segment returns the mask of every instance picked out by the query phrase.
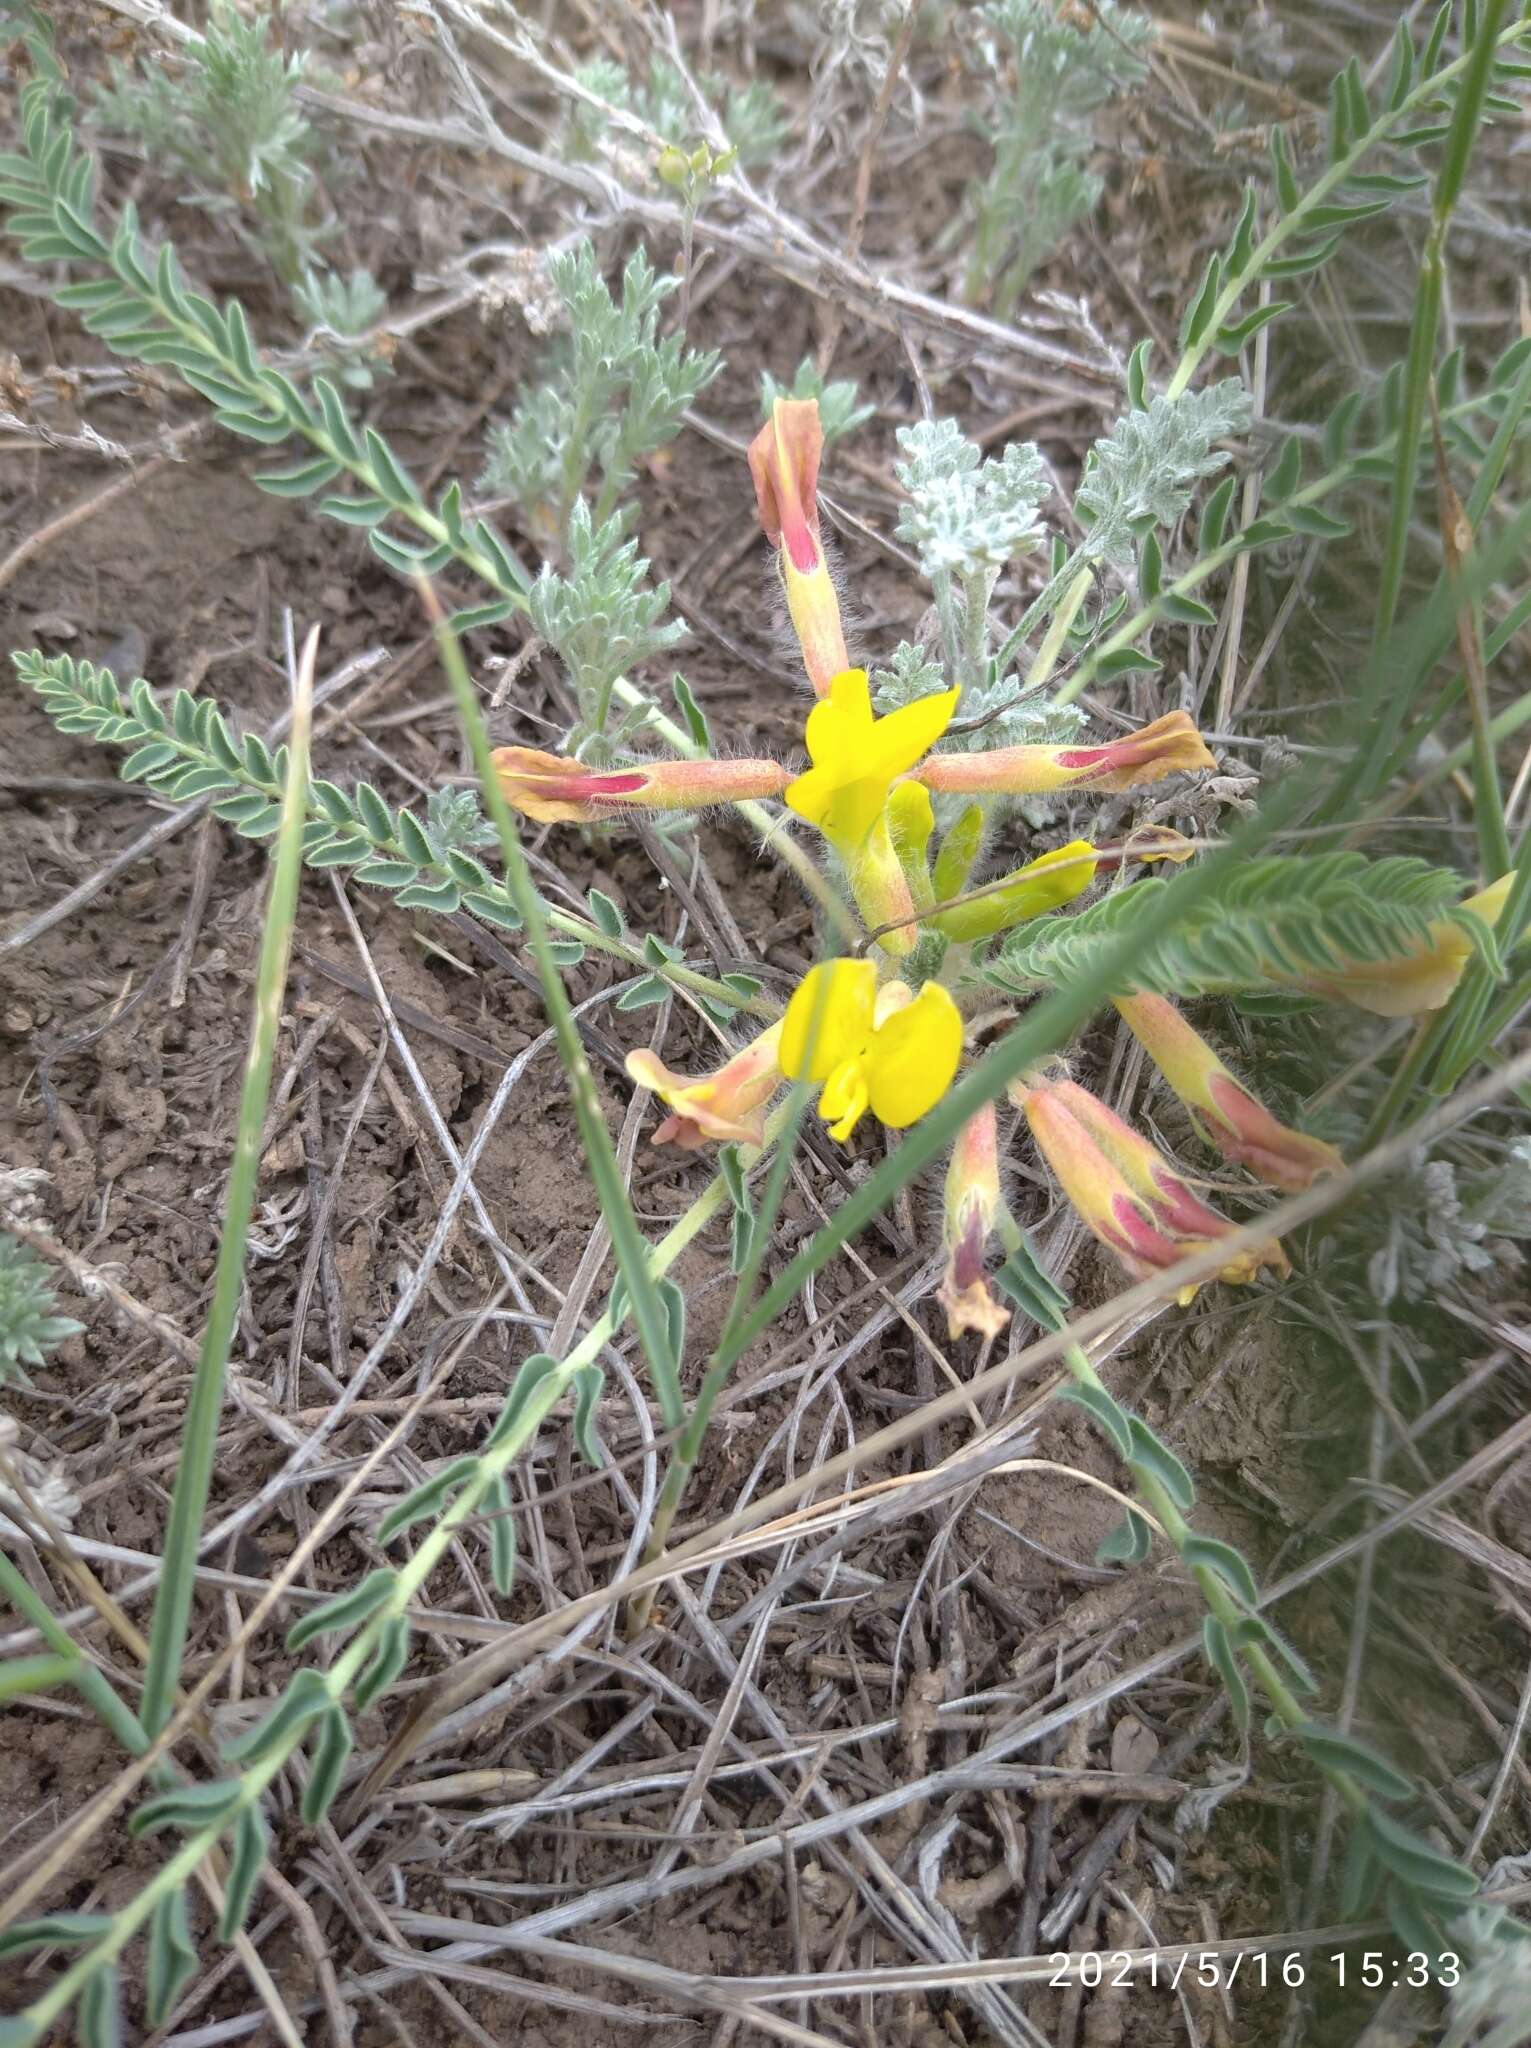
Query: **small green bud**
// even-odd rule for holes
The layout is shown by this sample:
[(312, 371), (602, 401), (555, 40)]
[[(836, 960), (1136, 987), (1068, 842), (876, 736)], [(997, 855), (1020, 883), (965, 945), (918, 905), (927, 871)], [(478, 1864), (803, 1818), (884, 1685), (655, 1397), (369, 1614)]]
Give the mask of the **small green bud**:
[(936, 901), (948, 901), (961, 893), (982, 844), (984, 828), (984, 816), (981, 806), (975, 803), (965, 809), (944, 837), (935, 863), (934, 882)]

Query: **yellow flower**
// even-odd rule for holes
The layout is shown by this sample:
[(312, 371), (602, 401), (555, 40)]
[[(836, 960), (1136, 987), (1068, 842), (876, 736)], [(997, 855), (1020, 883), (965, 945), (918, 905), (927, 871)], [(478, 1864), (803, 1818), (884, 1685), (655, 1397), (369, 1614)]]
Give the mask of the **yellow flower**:
[(1344, 1171), (1343, 1157), (1332, 1145), (1283, 1125), (1233, 1075), (1173, 1004), (1158, 995), (1142, 994), (1115, 1000), (1116, 1008), (1179, 1099), (1185, 1104), (1200, 1135), (1230, 1160), (1243, 1165), (1260, 1180), (1291, 1192), (1306, 1190), (1318, 1176)]
[(865, 670), (845, 670), (833, 678), (828, 695), (810, 710), (804, 732), (812, 766), (788, 786), (783, 795), (789, 808), (822, 833), (842, 856), (857, 905), (871, 929), (889, 928), (879, 942), (890, 952), (908, 953), (918, 938), (910, 885), (889, 833), (888, 804), (893, 784), (919, 761), (949, 723), (960, 693), (955, 689), (916, 701), (882, 718), (874, 717)]
[(848, 661), (836, 594), (820, 541), (816, 493), (823, 438), (817, 399), (776, 399), (770, 418), (749, 446), (748, 456), (762, 527), (774, 548), (790, 614), (813, 689), (822, 697), (834, 676), (846, 668)]
[(626, 1069), (632, 1080), (658, 1094), (672, 1113), (654, 1132), (654, 1144), (672, 1143), (693, 1151), (709, 1140), (763, 1145), (763, 1108), (782, 1082), (779, 1052), (783, 1026), (777, 1022), (744, 1047), (715, 1072), (695, 1081), (671, 1071), (651, 1048), (638, 1048), (626, 1056)]
[(792, 1078), (821, 1086), (819, 1110), (835, 1140), (846, 1141), (867, 1109), (889, 1128), (905, 1128), (926, 1114), (949, 1088), (960, 1062), (963, 1036), (962, 1018), (950, 994), (936, 982), (927, 983), (917, 996), (896, 979), (878, 987), (876, 966), (869, 960), (836, 959), (812, 968), (792, 996), (783, 1019), (779, 1058), (782, 1071)]
[(881, 819), (894, 782), (916, 765), (945, 730), (957, 705), (958, 689), (922, 698), (881, 718), (873, 715), (866, 671), (849, 668), (833, 677), (826, 700), (814, 706), (806, 720), (805, 737), (812, 766), (788, 786), (784, 794), (789, 808), (820, 831), (848, 861), (853, 858)]

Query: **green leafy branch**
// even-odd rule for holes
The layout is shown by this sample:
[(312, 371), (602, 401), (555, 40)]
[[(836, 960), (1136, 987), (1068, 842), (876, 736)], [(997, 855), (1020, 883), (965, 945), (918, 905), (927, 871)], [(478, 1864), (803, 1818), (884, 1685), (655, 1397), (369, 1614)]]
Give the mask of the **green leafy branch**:
[[(432, 576), (454, 560), (468, 568), (494, 595), (451, 614), (456, 631), (492, 624), (528, 606), (529, 575), (487, 518), (469, 514), (455, 480), (430, 507), (382, 435), (369, 425), (358, 433), (334, 384), (317, 376), (308, 400), (289, 377), (260, 360), (239, 301), (217, 305), (185, 284), (172, 245), (162, 245), (152, 261), (129, 203), (109, 242), (93, 227), (93, 165), (74, 138), (55, 66), (42, 68), (23, 93), (22, 154), (0, 154), (0, 201), (15, 209), (6, 221), (29, 261), (92, 266), (109, 274), (53, 287), (53, 295), (116, 353), (171, 369), (213, 406), (217, 421), (234, 433), (274, 447), (296, 435), (314, 451), (306, 461), (254, 478), (268, 492), (294, 499), (312, 497), (346, 473), (361, 486), (359, 495), (319, 497), (319, 513), (365, 530), (372, 550), (397, 574)], [(676, 694), (687, 724), (672, 721), (627, 677), (617, 677), (609, 698), (641, 713), (648, 728), (680, 755), (695, 759), (705, 752), (705, 728), (683, 685)], [(814, 862), (761, 803), (738, 803), (737, 811), (818, 902), (834, 902)], [(430, 545), (412, 546), (381, 530), (391, 517), (413, 527)]]
[[(1355, 55), (1336, 78), (1331, 91), (1327, 167), (1307, 190), (1300, 190), (1284, 129), (1273, 126), (1270, 142), (1277, 215), (1266, 233), (1255, 241), (1258, 195), (1250, 185), (1229, 248), (1212, 256), (1183, 322), (1180, 357), (1166, 391), (1171, 398), (1186, 390), (1210, 350), (1234, 355), (1264, 326), (1290, 310), (1290, 302), (1275, 300), (1238, 320), (1233, 316), (1244, 294), (1263, 279), (1284, 280), (1315, 271), (1330, 259), (1350, 226), (1386, 212), (1398, 195), (1428, 184), (1424, 171), (1365, 172), (1362, 162), (1382, 145), (1410, 153), (1449, 139), (1457, 97), (1472, 80), (1478, 57), (1479, 12), (1472, 0), (1464, 10), (1462, 55), (1447, 63), (1440, 61), (1455, 12), (1454, 0), (1442, 0), (1422, 50), (1417, 50), (1407, 20), (1400, 20), (1394, 42), (1392, 72), (1383, 109), (1374, 115)], [(1531, 34), (1531, 24), (1521, 17), (1498, 34), (1482, 106), (1485, 111), (1519, 116), (1520, 103), (1493, 86), (1513, 86), (1531, 75), (1531, 68), (1513, 55)]]
[[(1162, 544), (1151, 530), (1137, 552), (1138, 607), (1125, 617), (1125, 598), (1119, 596), (1088, 629), (1099, 636), (1058, 690), (1054, 702), (1071, 702), (1095, 682), (1133, 671), (1155, 671), (1161, 663), (1136, 643), (1158, 622), (1214, 626), (1216, 614), (1193, 593), (1240, 556), (1296, 537), (1334, 540), (1350, 532), (1349, 524), (1329, 503), (1356, 482), (1392, 481), (1401, 425), (1403, 366), (1395, 363), (1370, 394), (1351, 392), (1335, 408), (1317, 438), (1323, 469), (1304, 483), (1310, 448), (1305, 437), (1291, 433), (1281, 440), (1262, 478), (1257, 516), (1229, 535), (1226, 529), (1239, 479), (1228, 475), (1210, 492), (1197, 517), (1196, 560), (1175, 578), (1167, 577)], [(1517, 394), (1531, 360), (1531, 338), (1520, 338), (1506, 348), (1477, 390), (1462, 391), (1463, 351), (1457, 348), (1441, 363), (1438, 379), (1438, 402), (1444, 438), (1468, 459), (1482, 459), (1486, 451), (1477, 431), (1485, 421), (1495, 431), (1508, 419), (1514, 432), (1524, 411)], [(1084, 555), (1081, 548), (1061, 558), (1047, 586), (1008, 641), (1000, 659), (1007, 660), (1067, 584)], [(1146, 404), (1147, 343), (1134, 352), (1128, 383), (1135, 402)]]
[[(1503, 974), (1491, 933), (1481, 920), (1460, 909), (1464, 883), (1458, 873), (1403, 855), (1374, 860), (1354, 851), (1307, 857), (1271, 856), (1224, 870), (1219, 887), (1201, 891), (1153, 948), (1133, 961), (1131, 987), (1185, 997), (1288, 988), (1320, 982), (1361, 964), (1405, 958), (1432, 943), (1432, 927), (1448, 920), (1464, 931), (1493, 972)], [(1013, 993), (1077, 983), (1095, 975), (1109, 952), (1153, 904), (1168, 904), (1184, 880), (1150, 877), (1129, 884), (1076, 914), (1041, 916), (1015, 932), (973, 970), (980, 982)]]
[[(1479, 1891), (1476, 1875), (1388, 1813), (1381, 1804), (1418, 1797), (1412, 1781), (1367, 1743), (1312, 1716), (1299, 1694), (1311, 1698), (1319, 1689), (1304, 1660), (1260, 1612), (1264, 1603), (1253, 1569), (1235, 1545), (1197, 1532), (1189, 1519), (1197, 1502), (1193, 1479), (1181, 1460), (1142, 1419), (1125, 1408), (1106, 1388), (1081, 1347), (1069, 1344), (1063, 1358), (1073, 1383), (1061, 1398), (1085, 1409), (1130, 1472), (1140, 1498), (1195, 1581), (1208, 1611), (1203, 1624), (1203, 1650), (1222, 1682), (1240, 1732), (1249, 1733), (1253, 1710), (1251, 1677), (1271, 1707), (1266, 1733), (1291, 1738), (1339, 1794), (1354, 1822), (1341, 1910), (1347, 1919), (1363, 1912), (1379, 1891), (1390, 1922), (1409, 1949), (1432, 1954), (1443, 1945), (1439, 1921), (1462, 1909)], [(1062, 1331), (1071, 1303), (1039, 1265), (1028, 1239), (1012, 1225), (1007, 1232), (1010, 1254), (998, 1284), (1039, 1327)], [(1149, 1556), (1152, 1530), (1144, 1516), (1132, 1508), (1102, 1543), (1097, 1562), (1135, 1564)]]
[[(46, 79), (36, 79), (22, 93), (23, 154), (0, 156), (0, 198), (14, 209), (6, 223), (28, 261), (92, 266), (109, 274), (56, 287), (55, 296), (115, 353), (172, 370), (213, 406), (217, 423), (242, 437), (273, 448), (297, 436), (314, 452), (298, 465), (256, 476), (260, 488), (283, 497), (309, 497), (348, 473), (363, 487), (361, 496), (320, 498), (321, 513), (366, 530), (374, 552), (397, 573), (435, 572), (455, 557), (499, 594), (492, 606), (478, 607), (463, 623), (485, 623), (523, 607), (529, 576), (487, 519), (468, 517), (455, 481), (431, 509), (383, 437), (370, 427), (357, 430), (336, 387), (326, 378), (315, 378), (310, 401), (291, 379), (260, 359), (241, 303), (228, 299), (222, 308), (187, 284), (171, 244), (151, 252), (138, 231), (136, 209), (128, 203), (109, 241), (93, 226), (94, 168), (91, 156), (78, 147), (56, 90)], [(410, 547), (381, 529), (395, 516), (427, 537), (428, 548)]]
[[(123, 694), (111, 672), (87, 662), (32, 650), (13, 653), (15, 667), (60, 731), (131, 749), (121, 774), (176, 802), (210, 798), (213, 812), (247, 838), (262, 839), (276, 830), (287, 749), (269, 750), (256, 734), (234, 737), (216, 701), (177, 691), (167, 714), (141, 677)], [(401, 907), (449, 915), (462, 908), (495, 930), (518, 931), (523, 921), (503, 881), (494, 877), (463, 840), (483, 841), (484, 821), (470, 798), (471, 826), (462, 822), (463, 795), (444, 791), (432, 797), (424, 819), (407, 807), (395, 809), (367, 782), (348, 791), (316, 777), (306, 786), (303, 858), (308, 867), (347, 869), (352, 880), (389, 892)], [(752, 976), (734, 973), (716, 980), (685, 965), (673, 946), (649, 933), (640, 941), (628, 932), (618, 907), (603, 891), (591, 890), (587, 918), (545, 903), (545, 920), (557, 935), (554, 958), (561, 968), (578, 965), (590, 947), (640, 970), (645, 978), (618, 1001), (630, 1010), (660, 1001), (668, 985), (694, 998), (720, 1023), (742, 1010), (769, 1018), (776, 1014)]]
[(635, 249), (624, 267), (620, 300), (614, 297), (600, 273), (592, 244), (584, 240), (571, 249), (551, 252), (548, 273), (568, 317), (568, 334), (559, 336), (521, 394), (510, 420), (491, 429), (483, 486), (493, 494), (512, 494), (538, 523), (563, 542), (594, 468), (601, 476), (592, 522), (598, 529), (617, 515), (620, 493), (632, 481), (638, 463), (676, 437), (687, 409), (718, 373), (719, 352), (687, 350), (680, 334), (658, 337), (658, 321), (665, 299), (680, 286), (677, 279), (655, 273), (642, 247)]

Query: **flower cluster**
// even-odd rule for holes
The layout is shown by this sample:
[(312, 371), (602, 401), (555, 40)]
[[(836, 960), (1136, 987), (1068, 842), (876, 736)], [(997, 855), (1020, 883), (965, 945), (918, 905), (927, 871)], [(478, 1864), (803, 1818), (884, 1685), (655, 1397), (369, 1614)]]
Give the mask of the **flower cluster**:
[[(897, 1131), (923, 1118), (952, 1087), (963, 1061), (968, 1029), (958, 1001), (940, 976), (944, 959), (1078, 898), (1127, 861), (1186, 860), (1194, 844), (1163, 827), (1137, 833), (1120, 846), (1075, 839), (975, 888), (970, 878), (984, 846), (986, 799), (1059, 793), (1114, 794), (1217, 765), (1187, 713), (1175, 711), (1105, 744), (932, 752), (957, 713), (959, 688), (938, 689), (877, 717), (864, 669), (852, 666), (820, 532), (817, 492), (823, 441), (816, 400), (778, 397), (748, 456), (758, 506), (815, 699), (805, 721), (806, 768), (759, 759), (640, 760), (608, 768), (515, 746), (494, 756), (507, 802), (536, 821), (592, 823), (622, 812), (778, 799), (829, 848), (866, 930), (860, 950), (813, 966), (792, 994), (781, 1018), (702, 1078), (678, 1075), (648, 1048), (628, 1055), (628, 1073), (667, 1106), (656, 1143), (764, 1145), (766, 1110), (788, 1082), (817, 1091), (817, 1110), (834, 1141), (847, 1142), (867, 1115)], [(1064, 1072), (1033, 1073), (1010, 1092), (1036, 1147), (1078, 1216), (1133, 1276), (1144, 1277), (1230, 1238), (1235, 1229), (1145, 1137)], [(1120, 1016), (1188, 1111), (1198, 1136), (1260, 1183), (1291, 1193), (1344, 1166), (1333, 1146), (1282, 1124), (1230, 1071), (1169, 1000), (1140, 993), (1116, 1001)], [(966, 1329), (994, 1339), (1009, 1318), (988, 1287), (989, 1241), (1019, 1241), (1001, 1191), (998, 1116), (991, 1102), (957, 1133), (946, 1179), (944, 1241), (948, 1265), (938, 1294), (954, 1337)], [(1460, 923), (1446, 923), (1409, 958), (1337, 964), (1311, 992), (1389, 1015), (1413, 1014), (1446, 1001), (1473, 948)], [(1239, 1285), (1290, 1269), (1279, 1241), (1240, 1236), (1218, 1274)], [(971, 798), (936, 846), (932, 793)], [(1463, 906), (1492, 928), (1504, 898), (1499, 884)]]

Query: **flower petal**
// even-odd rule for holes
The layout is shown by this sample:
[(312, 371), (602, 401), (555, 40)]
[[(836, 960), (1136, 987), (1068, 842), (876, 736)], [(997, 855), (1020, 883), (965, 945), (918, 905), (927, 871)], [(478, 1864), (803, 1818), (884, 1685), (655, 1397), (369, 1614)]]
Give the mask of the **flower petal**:
[(866, 671), (852, 668), (834, 676), (827, 695), (809, 712), (804, 734), (813, 766), (783, 792), (789, 808), (819, 830), (847, 859), (867, 840), (883, 813), (893, 781), (918, 761), (949, 720), (959, 692), (950, 690), (874, 720)]
[(817, 567), (806, 573), (798, 568), (783, 544), (778, 559), (789, 615), (799, 643), (805, 669), (816, 694), (822, 698), (837, 674), (847, 671), (848, 659), (836, 589), (821, 552)]
[(890, 779), (876, 773), (873, 717), (865, 670), (844, 670), (832, 679), (828, 694), (809, 712), (804, 731), (812, 767), (783, 793), (788, 807), (814, 826), (843, 854), (849, 854), (867, 838), (883, 809)]
[(944, 733), (956, 709), (961, 690), (955, 688), (918, 699), (877, 719), (872, 733), (876, 773), (887, 775), (890, 781), (915, 766)]
[(655, 1144), (673, 1142), (692, 1150), (708, 1140), (762, 1145), (764, 1136), (763, 1108), (780, 1085), (779, 1047), (783, 1026), (773, 1023), (709, 1075), (693, 1079), (672, 1071), (651, 1048), (640, 1047), (627, 1054), (625, 1067), (632, 1080), (656, 1093), (674, 1113), (653, 1134)]
[(1066, 748), (1022, 745), (973, 754), (951, 752), (933, 757), (920, 768), (920, 779), (937, 791), (1020, 795), (1041, 793), (1072, 786), (1086, 786), (1098, 793), (1119, 793), (1174, 773), (1217, 766), (1187, 713), (1175, 710), (1121, 740), (1098, 746)]
[(805, 740), (813, 765), (866, 773), (874, 723), (867, 673), (864, 669), (845, 669), (832, 678), (827, 697), (812, 708), (805, 723)]
[(871, 960), (836, 959), (814, 966), (804, 978), (789, 1001), (783, 1021), (779, 1060), (783, 1072), (793, 1079), (823, 1084), (847, 1060), (859, 1057), (872, 1035), (878, 971)]
[[(1078, 1214), (1139, 1278), (1232, 1235), (1233, 1224), (1198, 1200), (1161, 1155), (1103, 1103), (1069, 1080), (1050, 1079), (1022, 1086), (1017, 1096), (1040, 1148)], [(1248, 1284), (1267, 1266), (1284, 1278), (1291, 1268), (1278, 1239), (1269, 1238), (1228, 1254), (1217, 1277), (1236, 1284)], [(1182, 1305), (1195, 1296), (1198, 1282), (1178, 1291)]]
[(778, 764), (760, 759), (644, 760), (608, 770), (593, 770), (576, 759), (514, 746), (497, 749), (491, 756), (507, 804), (540, 822), (589, 822), (630, 809), (687, 809), (781, 795), (790, 777)]
[[(920, 934), (914, 919), (915, 905), (909, 879), (895, 849), (884, 811), (880, 811), (859, 841), (842, 846), (855, 902), (869, 930), (878, 933), (877, 943), (884, 951), (897, 956), (912, 952)], [(855, 786), (864, 791), (867, 785)]]
[(1241, 1084), (1173, 1004), (1152, 993), (1116, 999), (1116, 1008), (1178, 1098), (1186, 1105), (1200, 1134), (1225, 1156), (1268, 1183), (1295, 1193), (1306, 1189), (1318, 1175), (1343, 1171), (1344, 1161), (1334, 1146), (1285, 1126)]
[[(1300, 985), (1332, 999), (1345, 1000), (1372, 1013), (1387, 1017), (1406, 1017), (1441, 1008), (1452, 996), (1474, 950), (1471, 935), (1455, 922), (1441, 918), (1430, 925), (1430, 942), (1408, 955), (1388, 960), (1349, 963), (1335, 973), (1302, 978)], [(1497, 924), (1514, 878), (1508, 875), (1466, 899), (1459, 908), (1493, 929)]]
[(927, 1113), (950, 1087), (960, 1062), (964, 1030), (959, 1010), (948, 991), (938, 983), (928, 981), (916, 998), (877, 1028), (864, 1056), (872, 1110), (880, 1121), (892, 1128), (906, 1128)]
[(770, 417), (749, 446), (748, 458), (762, 525), (771, 544), (782, 546), (795, 567), (806, 573), (818, 566), (816, 489), (823, 439), (817, 399), (777, 398)]

